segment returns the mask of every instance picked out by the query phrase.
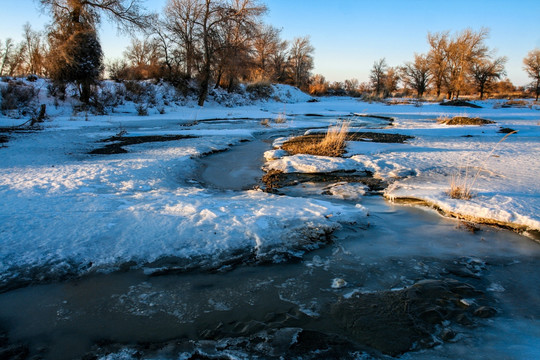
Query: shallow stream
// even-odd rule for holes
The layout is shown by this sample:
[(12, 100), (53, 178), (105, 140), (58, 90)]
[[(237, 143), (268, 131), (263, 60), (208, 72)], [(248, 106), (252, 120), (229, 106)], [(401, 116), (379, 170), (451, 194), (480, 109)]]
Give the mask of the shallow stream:
[[(334, 234), (332, 244), (304, 255), (301, 261), (276, 264), (246, 264), (225, 272), (191, 272), (150, 277), (141, 271), (128, 271), (18, 289), (0, 294), (0, 319), (6, 328), (3, 340), (14, 353), (56, 360), (79, 358), (87, 354), (99, 357), (114, 352), (147, 358), (171, 359), (182, 358), (277, 358), (389, 358), (394, 355), (407, 359), (540, 359), (540, 286), (540, 245), (527, 238), (505, 230), (489, 227), (473, 232), (456, 220), (444, 218), (432, 210), (392, 204), (375, 194), (348, 203), (352, 206), (359, 202), (370, 211), (366, 223), (346, 225)], [(217, 191), (237, 191), (257, 185), (261, 175), (262, 154), (269, 146), (268, 142), (257, 140), (237, 145), (227, 152), (211, 155), (201, 160), (200, 183)], [(435, 293), (424, 297), (434, 302), (426, 305), (410, 297), (407, 289), (427, 279), (437, 281)], [(326, 184), (281, 189), (291, 196), (310, 196), (343, 203), (348, 201), (317, 194), (313, 190)], [(410, 340), (413, 351), (403, 353), (400, 346), (389, 344), (395, 338)], [(403, 318), (397, 306), (394, 314), (387, 310), (401, 303), (396, 298), (404, 299), (407, 310)], [(358, 308), (368, 308), (364, 313), (346, 312), (351, 301)], [(356, 317), (371, 323), (367, 325), (350, 323), (346, 317)], [(417, 288), (428, 293), (432, 282)], [(430, 314), (437, 314), (444, 319), (424, 318)], [(382, 312), (371, 314), (369, 308), (379, 308)], [(455, 285), (466, 292), (454, 290)]]

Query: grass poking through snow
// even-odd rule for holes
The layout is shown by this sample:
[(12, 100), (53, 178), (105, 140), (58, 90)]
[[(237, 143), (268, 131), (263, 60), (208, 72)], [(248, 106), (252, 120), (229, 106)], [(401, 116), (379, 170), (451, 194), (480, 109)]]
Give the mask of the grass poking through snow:
[(461, 172), (452, 176), (450, 184), (450, 188), (447, 192), (451, 198), (456, 199), (469, 200), (474, 196), (472, 191), (481, 171), (485, 166), (487, 162), (491, 157), (499, 144), (506, 140), (510, 136), (518, 131), (513, 131), (508, 133), (500, 140), (495, 145), (484, 160), (477, 169), (476, 173), (473, 177), (469, 177), (469, 166), (466, 167), (464, 176)]
[(324, 156), (339, 157), (345, 153), (346, 141), (349, 129), (349, 122), (343, 122), (339, 125), (331, 126), (324, 137), (316, 135), (307, 135), (291, 139), (283, 144), (282, 148), (291, 154), (306, 154)]

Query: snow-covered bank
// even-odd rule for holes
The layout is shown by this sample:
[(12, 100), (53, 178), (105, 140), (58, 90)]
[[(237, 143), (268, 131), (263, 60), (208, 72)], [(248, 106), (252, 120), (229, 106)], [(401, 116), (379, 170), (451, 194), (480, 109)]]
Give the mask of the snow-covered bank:
[[(7, 148), (2, 149), (2, 166), (0, 170), (0, 189), (2, 200), (0, 207), (0, 230), (2, 237), (0, 251), (0, 284), (51, 279), (95, 271), (110, 271), (126, 265), (138, 267), (147, 266), (152, 271), (168, 268), (218, 267), (235, 259), (279, 260), (281, 256), (297, 256), (299, 251), (315, 247), (343, 222), (358, 222), (366, 215), (357, 208), (316, 200), (281, 197), (258, 191), (238, 192), (214, 192), (190, 183), (190, 176), (196, 165), (196, 156), (225, 148), (251, 136), (251, 131), (213, 133), (197, 132), (198, 137), (167, 142), (131, 145), (127, 154), (109, 155), (88, 155), (87, 151), (96, 145), (95, 140), (107, 133), (100, 126), (82, 129), (61, 130), (53, 129), (34, 133), (13, 135)], [(153, 135), (161, 132), (153, 127), (149, 132)], [(140, 135), (145, 132), (139, 128), (132, 132)], [(174, 130), (162, 129), (161, 133), (169, 133)]]
[[(540, 149), (540, 113), (537, 106), (524, 109), (501, 108), (492, 102), (481, 102), (483, 109), (444, 108), (436, 104), (425, 104), (419, 108), (405, 105), (393, 106), (359, 103), (365, 106), (365, 113), (390, 116), (396, 118), (391, 129), (371, 130), (353, 127), (351, 131), (366, 133), (372, 131), (414, 136), (404, 144), (377, 143), (372, 141), (348, 141), (346, 158), (336, 158), (307, 155), (296, 155), (290, 156), (275, 150), (267, 154), (268, 161), (264, 168), (268, 170), (277, 170), (287, 173), (313, 173), (337, 171), (368, 171), (392, 184), (383, 193), (388, 199), (416, 199), (449, 215), (479, 222), (497, 224), (510, 227), (521, 231), (540, 230), (540, 162), (538, 157)], [(497, 124), (484, 126), (449, 126), (438, 123), (436, 119), (441, 116), (461, 116), (465, 113), (469, 116), (477, 116), (494, 120)], [(473, 197), (469, 200), (451, 198), (448, 194), (453, 179), (471, 186)], [(500, 143), (505, 134), (500, 132), (501, 128), (509, 128), (519, 131)], [(274, 144), (278, 149), (283, 142), (281, 139)]]
[[(350, 142), (346, 159), (301, 155), (289, 156), (277, 150), (268, 155), (266, 168), (288, 172), (319, 172), (343, 170), (369, 171), (393, 184), (385, 191), (388, 198), (418, 198), (465, 217), (474, 214), (530, 229), (540, 230), (540, 190), (538, 185), (540, 140), (539, 111), (534, 108), (516, 109), (494, 108), (492, 103), (485, 102), (482, 109), (466, 109), (469, 115), (492, 119), (498, 124), (481, 127), (451, 127), (437, 124), (434, 119), (441, 115), (463, 115), (464, 109), (428, 104), (422, 106), (369, 104), (348, 98), (324, 98), (308, 104), (309, 97), (291, 88), (282, 87), (278, 90), (289, 95), (289, 103), (270, 100), (248, 102), (245, 106), (229, 107), (212, 101), (204, 108), (178, 103), (167, 106), (163, 115), (153, 108), (149, 116), (137, 116), (134, 103), (125, 103), (108, 115), (73, 114), (69, 104), (54, 105), (53, 100), (40, 91), (40, 101), (46, 103), (49, 115), (41, 131), (9, 134), (9, 142), (0, 149), (0, 281), (3, 286), (13, 281), (33, 281), (95, 271), (110, 271), (123, 266), (148, 267), (150, 272), (165, 267), (221, 266), (234, 258), (278, 259), (314, 247), (343, 222), (362, 222), (367, 213), (357, 203), (365, 192), (364, 186), (333, 188), (327, 191), (339, 198), (350, 199), (351, 203), (276, 196), (256, 191), (238, 192), (221, 192), (205, 189), (193, 181), (196, 158), (254, 138), (257, 134), (321, 128), (337, 122), (337, 118), (356, 113), (376, 114), (395, 118), (393, 129), (373, 130), (415, 136), (405, 144), (381, 144), (373, 142)], [(141, 143), (127, 146), (128, 154), (89, 155), (90, 151), (104, 145), (98, 141), (118, 135), (138, 136), (187, 135), (174, 141)], [(452, 175), (460, 171), (467, 177), (474, 173), (480, 169), (472, 200), (453, 200), (446, 195)], [(501, 125), (520, 131), (501, 144), (486, 162), (485, 157), (503, 135), (497, 132)], [(18, 125), (22, 120), (2, 116), (0, 126)], [(467, 174), (460, 168), (467, 165), (470, 169)], [(369, 117), (356, 123), (370, 122)]]

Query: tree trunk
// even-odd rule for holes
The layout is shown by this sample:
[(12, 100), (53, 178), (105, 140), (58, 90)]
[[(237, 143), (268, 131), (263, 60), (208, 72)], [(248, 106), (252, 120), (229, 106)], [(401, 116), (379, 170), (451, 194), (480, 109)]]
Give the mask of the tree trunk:
[(84, 80), (81, 84), (80, 82), (80, 101), (87, 105), (89, 104), (91, 93), (91, 86), (89, 82), (85, 81)]
[(219, 70), (218, 69), (218, 74), (216, 79), (216, 83), (214, 88), (217, 89), (219, 86), (221, 82), (222, 74), (223, 76), (223, 70), (221, 66)]
[(198, 99), (198, 105), (202, 107), (203, 106), (208, 94), (208, 88), (210, 80), (211, 63), (210, 48), (210, 37), (208, 25), (209, 18), (210, 12), (210, 0), (206, 0), (205, 14), (202, 26), (203, 35), (204, 57), (204, 63), (202, 71), (202, 77), (200, 85), (200, 91)]
[(198, 100), (198, 105), (202, 107), (203, 106), (208, 94), (208, 88), (210, 80), (210, 65), (209, 61), (207, 61), (203, 69), (202, 75), (202, 79), (200, 85), (200, 90)]

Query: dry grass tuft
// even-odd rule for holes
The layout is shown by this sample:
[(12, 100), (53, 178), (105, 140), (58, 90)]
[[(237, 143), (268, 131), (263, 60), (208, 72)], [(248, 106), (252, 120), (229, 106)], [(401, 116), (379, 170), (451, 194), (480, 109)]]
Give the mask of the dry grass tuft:
[(461, 175), (453, 175), (450, 184), (450, 188), (447, 193), (451, 198), (456, 199), (468, 200), (472, 198), (472, 187), (467, 182), (468, 178), (466, 174), (463, 178)]
[(275, 123), (278, 124), (286, 123), (287, 119), (286, 114), (284, 113), (279, 113), (277, 117), (274, 120)]
[(270, 126), (269, 123), (270, 122), (269, 119), (264, 119), (262, 120), (261, 120), (260, 124), (266, 127), (269, 127)]
[(437, 122), (443, 124), (444, 124), (451, 119), (449, 115), (445, 114), (442, 114), (437, 118)]
[(458, 199), (467, 200), (471, 199), (473, 196), (472, 190), (478, 178), (480, 173), (489, 159), (493, 156), (494, 151), (495, 151), (499, 144), (506, 140), (510, 135), (517, 133), (517, 131), (513, 131), (506, 134), (502, 139), (497, 142), (484, 160), (478, 168), (475, 174), (472, 178), (469, 175), (469, 167), (467, 167), (464, 175), (461, 174), (461, 172), (457, 174), (452, 176), (450, 183), (450, 188), (447, 192), (450, 197), (454, 199)]
[(343, 122), (339, 125), (330, 127), (324, 137), (317, 135), (307, 135), (291, 139), (283, 144), (282, 148), (291, 154), (306, 154), (324, 156), (338, 157), (345, 153), (346, 141), (349, 128), (349, 122)]

